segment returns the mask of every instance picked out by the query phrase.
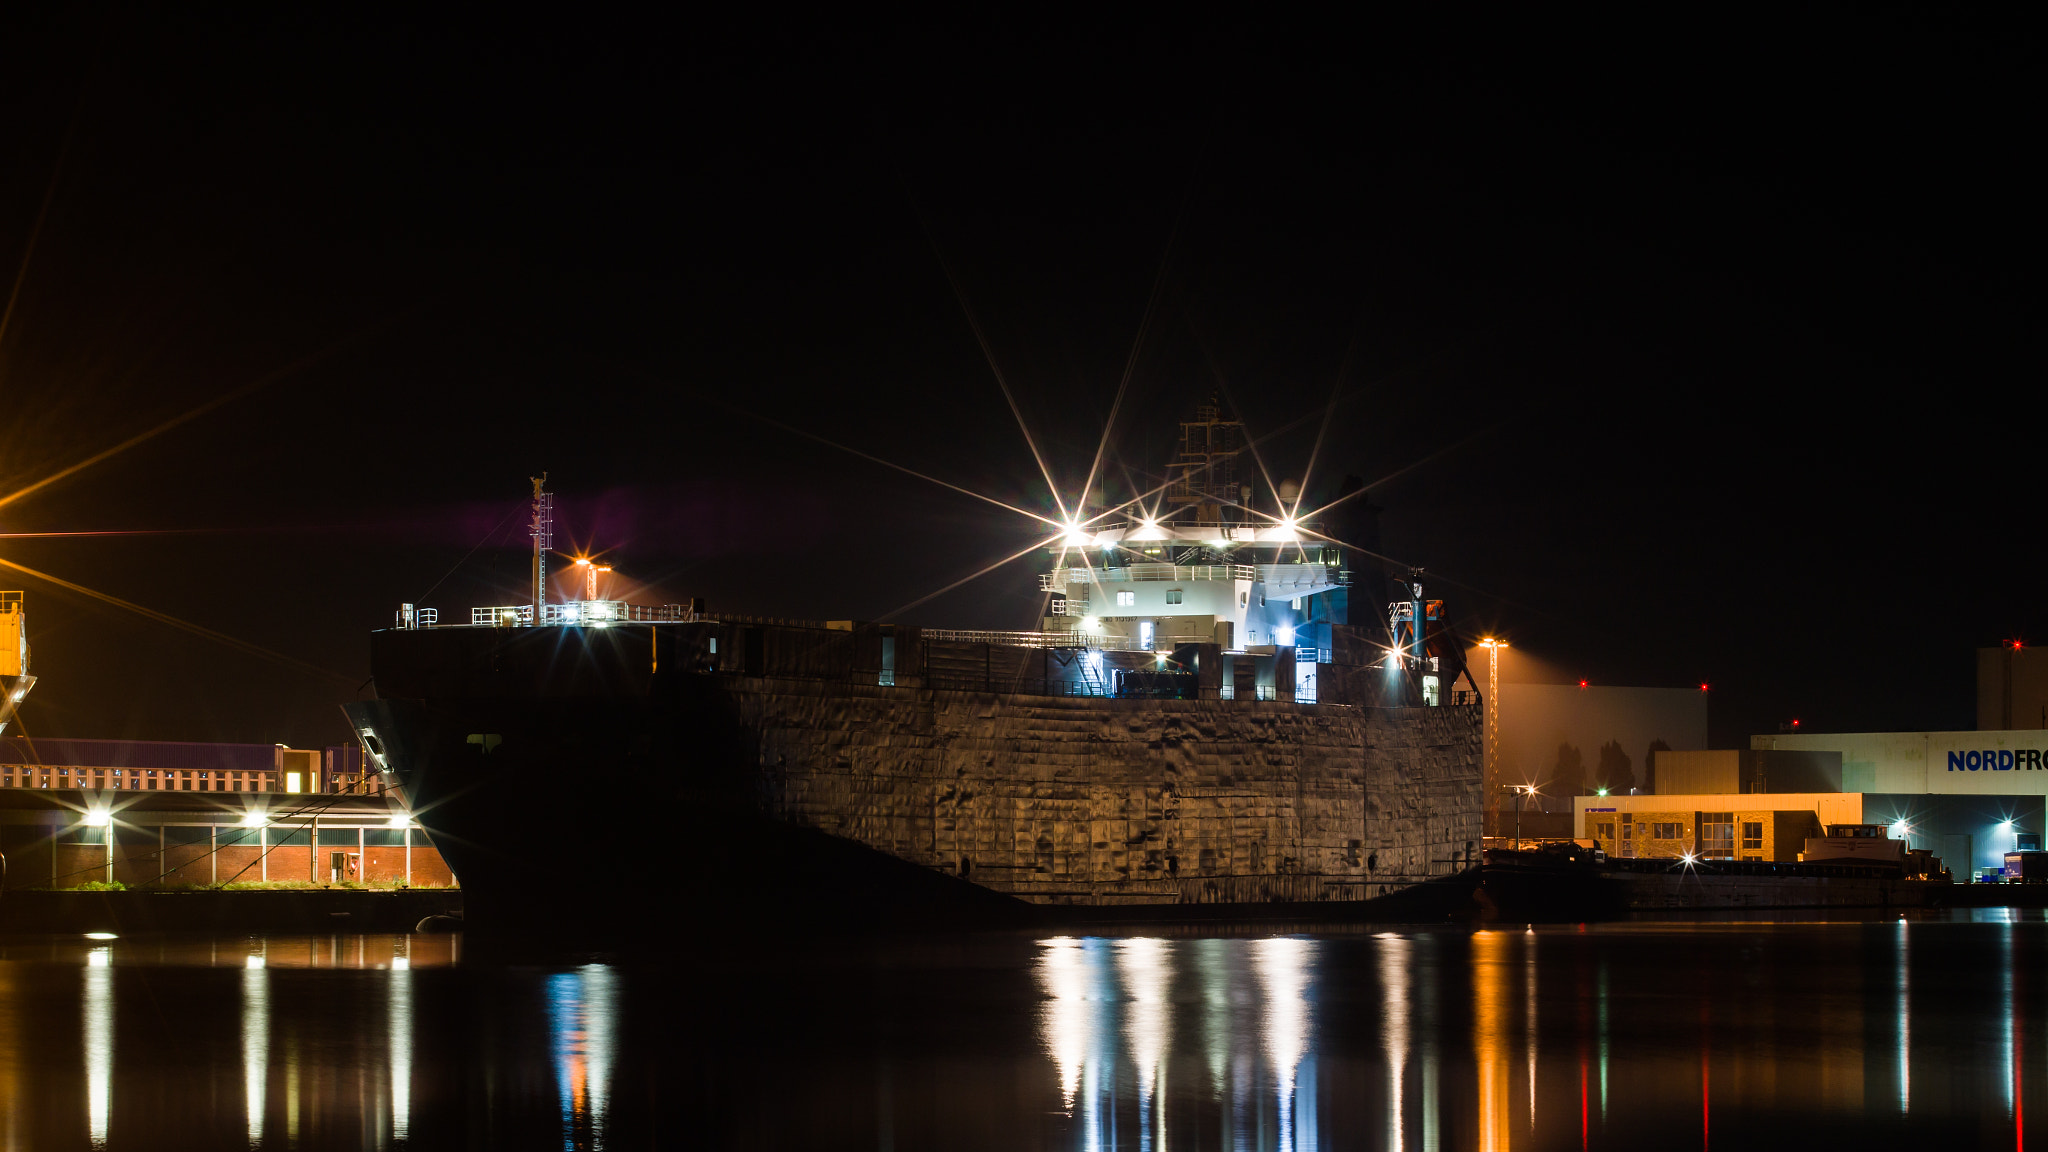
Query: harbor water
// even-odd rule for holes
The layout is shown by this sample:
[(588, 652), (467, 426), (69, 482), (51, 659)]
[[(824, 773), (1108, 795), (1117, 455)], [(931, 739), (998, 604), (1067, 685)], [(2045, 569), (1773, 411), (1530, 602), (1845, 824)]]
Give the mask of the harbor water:
[(2048, 1116), (2048, 920), (2037, 910), (1975, 909), (1902, 918), (1642, 920), (1604, 925), (1304, 926), (757, 941), (693, 929), (656, 954), (495, 955), (458, 935), (0, 937), (0, 1149), (359, 1148), (1205, 1149), (1732, 1148), (1847, 1145), (2027, 1148), (2026, 1115)]

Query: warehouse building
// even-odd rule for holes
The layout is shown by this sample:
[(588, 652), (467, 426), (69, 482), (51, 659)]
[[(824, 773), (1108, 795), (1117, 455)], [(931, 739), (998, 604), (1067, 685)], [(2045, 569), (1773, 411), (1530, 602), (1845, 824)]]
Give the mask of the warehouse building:
[(324, 885), (453, 886), (452, 873), (419, 824), (385, 797), (241, 795), (86, 793), (17, 789), (0, 792), (0, 851), (7, 859), (7, 888), (75, 887), (87, 883), (120, 883), (131, 887), (293, 881)]

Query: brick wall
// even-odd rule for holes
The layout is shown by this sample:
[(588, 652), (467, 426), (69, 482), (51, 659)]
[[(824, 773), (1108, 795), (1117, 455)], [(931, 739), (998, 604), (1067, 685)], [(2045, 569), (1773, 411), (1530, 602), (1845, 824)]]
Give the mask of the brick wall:
[(1480, 842), (1480, 716), (1477, 706), (1399, 709), (1318, 707), (1242, 700), (1139, 701), (1024, 697), (777, 683), (737, 681), (731, 685), (746, 728), (757, 736), (769, 808), (778, 815), (1038, 903), (1118, 903), (1354, 900), (1457, 870), (1452, 858)]

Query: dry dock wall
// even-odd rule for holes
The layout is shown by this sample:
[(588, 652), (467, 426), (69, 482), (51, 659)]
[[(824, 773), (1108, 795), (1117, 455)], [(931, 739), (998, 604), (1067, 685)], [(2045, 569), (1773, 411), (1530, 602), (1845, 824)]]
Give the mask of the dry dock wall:
[(738, 678), (728, 682), (744, 728), (757, 744), (763, 804), (770, 813), (1039, 904), (1356, 901), (1460, 870), (1481, 841), (1481, 718), (1477, 706), (1370, 708), (1257, 701), (1066, 698), (819, 684), (810, 692), (797, 683)]

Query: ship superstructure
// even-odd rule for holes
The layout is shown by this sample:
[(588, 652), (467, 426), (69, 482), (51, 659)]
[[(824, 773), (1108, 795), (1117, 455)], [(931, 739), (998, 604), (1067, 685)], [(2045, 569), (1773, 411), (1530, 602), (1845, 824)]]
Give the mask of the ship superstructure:
[(1181, 427), (1180, 444), (1155, 514), (1138, 511), (1089, 521), (1069, 532), (1051, 552), (1052, 568), (1040, 575), (1041, 590), (1050, 593), (1045, 631), (1069, 634), (1076, 647), (1167, 652), (1183, 644), (1212, 643), (1227, 651), (1264, 652), (1291, 646), (1305, 665), (1330, 646), (1329, 625), (1345, 620), (1343, 597), (1349, 579), (1343, 548), (1325, 538), (1322, 524), (1291, 519), (1278, 492), (1273, 514), (1254, 509), (1255, 485), (1242, 482), (1246, 438), (1240, 422), (1220, 418), (1214, 405), (1205, 405)]

